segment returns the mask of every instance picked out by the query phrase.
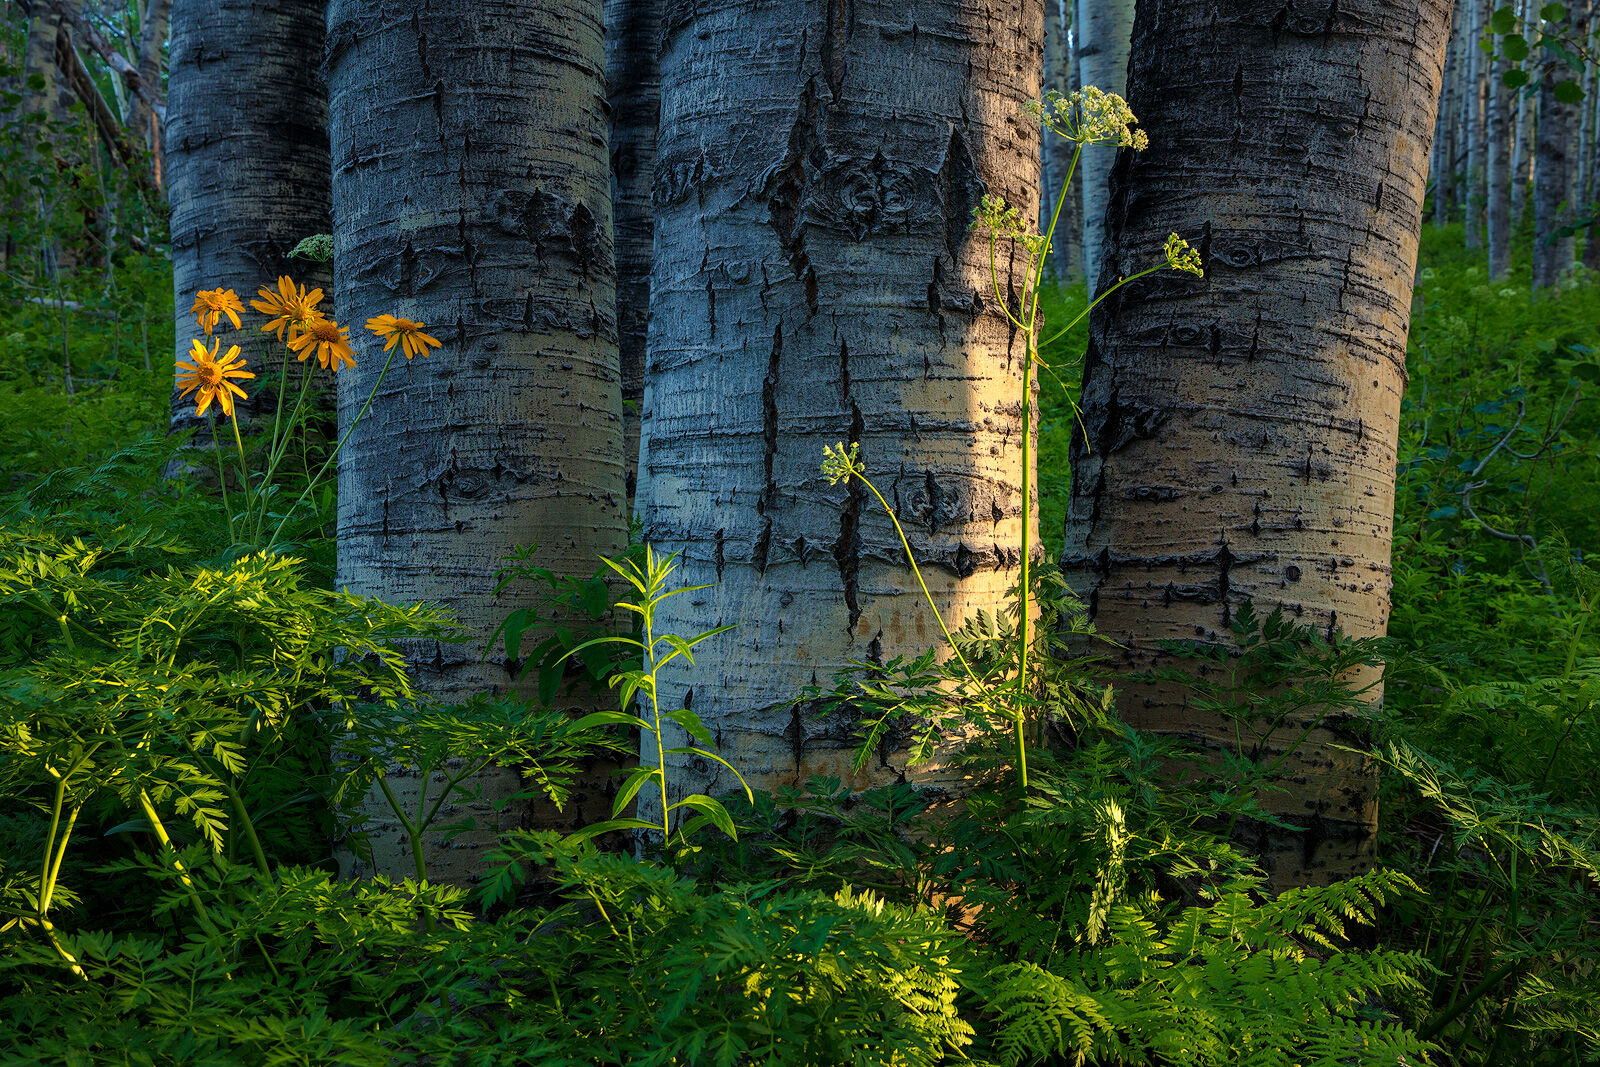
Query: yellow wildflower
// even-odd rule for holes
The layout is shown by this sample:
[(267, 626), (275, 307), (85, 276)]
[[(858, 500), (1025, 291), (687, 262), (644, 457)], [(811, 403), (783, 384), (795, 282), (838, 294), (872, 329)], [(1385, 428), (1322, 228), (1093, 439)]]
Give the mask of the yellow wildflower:
[(233, 380), (254, 378), (254, 373), (244, 370), (245, 361), (240, 355), (239, 346), (233, 345), (219, 358), (220, 340), (214, 340), (209, 350), (201, 340), (195, 339), (189, 354), (192, 362), (175, 362), (175, 370), (179, 372), (176, 383), (181, 387), (180, 398), (196, 391), (197, 416), (204, 415), (214, 399), (226, 416), (233, 416), (233, 395), (242, 399), (248, 396)]
[(251, 306), (260, 313), (274, 317), (262, 328), (262, 332), (276, 332), (279, 340), (284, 342), (286, 328), (291, 346), (298, 334), (323, 318), (317, 306), (324, 294), (319, 287), (308, 292), (304, 286), (298, 286), (287, 276), (279, 276), (277, 293), (263, 286), (257, 291), (261, 299), (252, 301)]
[(1175, 232), (1168, 237), (1163, 249), (1167, 263), (1172, 269), (1190, 273), (1203, 278), (1203, 272), (1200, 254)]
[(242, 326), (240, 315), (243, 309), (240, 299), (232, 289), (218, 289), (198, 292), (191, 310), (196, 316), (197, 324), (208, 336), (212, 334), (221, 317), (225, 314), (236, 330)]
[(314, 353), (321, 367), (337, 372), (342, 363), (351, 367), (355, 366), (352, 348), (348, 341), (348, 328), (339, 326), (337, 321), (319, 316), (306, 322), (302, 331), (296, 334), (292, 329), (288, 344), (299, 360), (304, 361)]
[(399, 342), (408, 360), (415, 355), (428, 356), (428, 346), (441, 347), (440, 341), (422, 331), (424, 323), (385, 314), (368, 319), (366, 325), (370, 331), (386, 339), (385, 352), (390, 350)]
[(1093, 86), (1087, 86), (1066, 96), (1052, 90), (1040, 101), (1029, 101), (1023, 104), (1023, 111), (1040, 122), (1046, 128), (1069, 140), (1084, 144), (1109, 144), (1141, 151), (1148, 147), (1148, 137), (1143, 131), (1132, 128), (1138, 122), (1126, 101), (1116, 94), (1108, 94)]

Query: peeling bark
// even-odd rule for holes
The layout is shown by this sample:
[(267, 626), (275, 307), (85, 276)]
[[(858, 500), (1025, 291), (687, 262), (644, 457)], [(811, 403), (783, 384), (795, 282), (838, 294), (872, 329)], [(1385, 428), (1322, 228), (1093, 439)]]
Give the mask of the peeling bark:
[[(1412, 283), (1449, 12), (1447, 0), (1345, 2), (1317, 9), (1253, 2), (1220, 10), (1204, 0), (1142, 0), (1135, 26), (1129, 101), (1151, 141), (1143, 154), (1121, 153), (1114, 174), (1104, 277), (1132, 273), (1159, 258), (1165, 235), (1177, 231), (1200, 248), (1207, 273), (1203, 281), (1164, 271), (1117, 292), (1092, 317), (1080, 431), (1075, 440), (1063, 568), (1103, 635), (1122, 645), (1121, 666), (1135, 671), (1169, 664), (1160, 642), (1190, 639), (1229, 643), (1234, 609), (1250, 600), (1262, 615), (1281, 605), (1295, 620), (1360, 636), (1383, 634), (1388, 619), (1396, 441)], [(1309, 827), (1306, 835), (1262, 845), (1280, 885), (1335, 877), (1366, 862), (1376, 821), (1374, 782), (1366, 767), (1331, 747), (1338, 732), (1323, 728), (1290, 761), (1288, 800), (1261, 799)], [(1123, 689), (1119, 707), (1133, 724), (1227, 745), (1232, 733), (1188, 707), (1182, 687), (1147, 685)]]
[[(172, 7), (165, 156), (175, 296), (175, 359), (185, 359), (192, 339), (201, 335), (190, 308), (199, 289), (234, 288), (247, 309), (258, 288), (286, 273), (311, 287), (328, 284), (327, 267), (287, 256), (304, 237), (329, 231), (330, 181), (326, 95), (319, 73), (325, 0), (280, 0), (272, 5), (246, 0), (177, 0)], [(242, 421), (271, 406), (274, 394), (263, 388), (282, 362), (284, 349), (275, 336), (259, 332), (260, 319), (249, 312), (243, 330), (226, 334), (228, 344), (237, 343), (257, 377), (250, 400), (238, 403)], [(204, 428), (204, 420), (195, 420), (193, 399), (181, 400), (173, 388), (170, 420), (173, 429)]]
[[(951, 0), (819, 0), (783, 4), (717, 0), (668, 5), (661, 65), (662, 123), (655, 175), (656, 247), (644, 416), (650, 540), (683, 556), (679, 580), (714, 587), (667, 601), (658, 631), (692, 635), (727, 621), (738, 628), (696, 648), (696, 664), (675, 663), (661, 689), (668, 708), (690, 703), (753, 784), (774, 788), (826, 772), (850, 781), (853, 721), (819, 721), (788, 704), (807, 683), (826, 684), (851, 659), (919, 653), (941, 640), (888, 520), (858, 485), (830, 487), (819, 471), (824, 445), (859, 440), (866, 469), (898, 510), (936, 599), (954, 626), (974, 607), (998, 605), (1016, 576), (1021, 530), (1020, 388), (1024, 348), (994, 304), (986, 242), (969, 235), (971, 211), (985, 192), (1003, 195), (1028, 216), (1038, 209), (1039, 129), (1018, 107), (1040, 91), (1042, 3), (1024, 0), (980, 7)], [(680, 788), (716, 792), (736, 784), (697, 760), (673, 771)], [(1021, 265), (1001, 259), (1002, 285), (1021, 285)]]
[[(452, 611), (472, 638), (466, 644), (411, 643), (406, 654), (419, 687), (438, 699), (455, 700), (483, 691), (522, 691), (501, 648), (481, 660), (489, 634), (517, 604), (494, 593), (494, 571), (515, 547), (537, 544), (539, 561), (558, 573), (586, 576), (625, 545), (628, 516), (625, 496), (600, 1), (530, 4), (501, 0), (333, 0), (327, 21), (338, 317), (353, 326), (386, 311), (425, 322), (444, 344), (429, 359), (398, 360), (339, 458), (338, 583), (393, 602), (435, 601)], [(478, 828), (445, 847), (428, 840), (430, 877), (464, 884), (475, 875), (483, 849), (521, 813), (491, 808), (517, 786), (515, 772), (502, 768), (483, 776), (483, 801), (462, 801), (442, 822), (474, 817)], [(348, 427), (382, 366), (377, 345), (369, 345), (357, 366), (339, 377), (340, 422)], [(379, 871), (404, 870), (409, 851), (399, 829), (373, 804), (374, 857)], [(594, 815), (604, 787), (591, 784), (564, 816), (571, 823)], [(402, 798), (415, 795), (415, 779), (395, 783)]]

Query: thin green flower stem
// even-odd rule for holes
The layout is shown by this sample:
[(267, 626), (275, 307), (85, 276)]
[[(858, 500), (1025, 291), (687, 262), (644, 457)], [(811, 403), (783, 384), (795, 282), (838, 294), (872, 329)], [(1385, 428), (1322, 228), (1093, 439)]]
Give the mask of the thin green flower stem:
[(1097, 297), (1067, 325), (1038, 346), (1040, 352), (1072, 329), (1100, 303), (1121, 287), (1141, 278), (1158, 271), (1164, 267), (1164, 262), (1132, 276), (1121, 279)]
[(242, 827), (258, 867), (263, 874), (270, 874), (270, 867), (261, 842), (252, 821), (249, 816), (242, 797), (236, 788), (224, 778), (219, 777), (228, 793), (238, 821)]
[[(59, 830), (67, 782), (67, 777), (47, 767), (58, 779), (53, 797), (50, 823), (44, 848), (38, 906), (38, 917), (42, 920), (49, 906), (53, 891), (58, 862), (55, 858), (57, 834)], [(67, 835), (63, 835), (63, 842)]]
[[(494, 758), (482, 760), (477, 766), (463, 770), (460, 774), (447, 777), (444, 787), (425, 815), (421, 815), (418, 824), (419, 829), (424, 829), (430, 825), (445, 801), (454, 792), (456, 787), (461, 781), (479, 774), (493, 763)], [(419, 814), (422, 807), (419, 803)]]
[(664, 745), (661, 732), (661, 717), (656, 679), (658, 669), (653, 632), (653, 610), (648, 610), (643, 613), (646, 641), (646, 653), (649, 660), (651, 681), (650, 692), (658, 761), (655, 775), (660, 787), (662, 801), (663, 847), (670, 842), (670, 810), (666, 778)]
[(255, 495), (251, 482), (246, 458), (242, 443), (242, 439), (238, 425), (237, 409), (233, 408), (229, 414), (241, 466), (242, 490), (245, 495), (245, 514), (248, 522), (255, 509)]
[(947, 641), (975, 687), (982, 693), (983, 686), (961, 652), (936, 605), (925, 582), (905, 534), (893, 510), (873, 483), (858, 470), (854, 474), (874, 494), (890, 519), (900, 539), (911, 567), (927, 602)]
[[(420, 842), (420, 834), (407, 817), (402, 806), (389, 785), (384, 774), (380, 773), (375, 780), (393, 812), (410, 839), (414, 865), (419, 882), (425, 875), (424, 857)], [(423, 791), (425, 794), (425, 778)]]
[[(297, 399), (284, 429), (280, 430), (278, 421), (275, 417), (272, 445), (269, 451), (269, 462), (261, 480), (263, 492), (270, 485), (283, 458), (286, 454), (299, 413), (309, 392), (312, 379), (311, 369), (308, 365), (303, 367), (301, 385)], [(262, 525), (265, 520), (265, 504), (257, 517), (253, 537), (259, 543)], [(284, 384), (286, 384), (288, 354), (286, 349), (285, 359)], [(281, 411), (282, 398), (280, 386), (279, 406)]]
[[(276, 404), (272, 440), (275, 446), (279, 438), (284, 392), (286, 391), (287, 383), (289, 349), (285, 347), (282, 365), (280, 371), (280, 380)], [(293, 418), (291, 413), (291, 424)]]
[(220, 444), (215, 433), (215, 420), (213, 414), (207, 413), (208, 431), (212, 440), (216, 456), (219, 479), (228, 523), (230, 542), (236, 542), (237, 538), (235, 530), (234, 518), (226, 484), (226, 474)]
[(314, 477), (308, 480), (307, 485), (293, 505), (285, 512), (276, 530), (262, 552), (271, 552), (289, 520), (337, 458), (349, 437), (369, 409), (400, 347), (396, 346), (389, 354), (364, 404), (338, 441), (335, 448), (325, 460)]
[(186, 890), (191, 904), (202, 927), (221, 951), (221, 935), (205, 908), (194, 883), (177, 857), (177, 851), (166, 830), (147, 792), (141, 788), (138, 795), (140, 806), (149, 822), (161, 845), (173, 852), (173, 866)]

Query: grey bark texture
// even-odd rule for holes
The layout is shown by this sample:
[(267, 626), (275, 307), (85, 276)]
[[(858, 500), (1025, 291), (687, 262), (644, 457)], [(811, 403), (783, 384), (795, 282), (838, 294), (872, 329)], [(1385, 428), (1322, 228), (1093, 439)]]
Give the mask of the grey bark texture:
[[(1125, 647), (1114, 656), (1131, 671), (1173, 664), (1160, 643), (1194, 639), (1229, 644), (1236, 610), (1248, 600), (1262, 616), (1280, 605), (1294, 621), (1361, 636), (1384, 634), (1388, 617), (1396, 445), (1408, 323), (1433, 122), (1448, 30), (1448, 0), (1364, 0), (1286, 14), (1277, 0), (1237, 4), (1223, 15), (1207, 0), (1142, 0), (1135, 25), (1129, 101), (1151, 143), (1143, 154), (1122, 153), (1114, 173), (1104, 278), (1157, 262), (1168, 233), (1184, 234), (1203, 254), (1204, 280), (1164, 271), (1117, 292), (1093, 315), (1062, 565), (1101, 634)], [(1337, 877), (1367, 862), (1376, 821), (1375, 783), (1363, 761), (1333, 748), (1342, 731), (1320, 727), (1287, 762), (1288, 798), (1264, 793), (1262, 803), (1307, 827), (1306, 833), (1262, 838), (1258, 846), (1280, 886)], [(1197, 713), (1182, 686), (1153, 684), (1122, 689), (1118, 707), (1136, 725), (1230, 745), (1232, 726)]]
[(1487, 24), (1489, 0), (1470, 0), (1456, 16), (1463, 20), (1464, 38), (1470, 60), (1464, 73), (1467, 99), (1466, 116), (1466, 189), (1464, 199), (1464, 244), (1468, 249), (1481, 248), (1484, 242), (1487, 155), (1486, 103), (1485, 92), (1488, 73), (1488, 56), (1478, 44)]
[[(726, 622), (738, 628), (696, 648), (694, 665), (676, 662), (661, 687), (666, 707), (690, 706), (752, 783), (772, 788), (828, 772), (849, 781), (854, 721), (821, 721), (790, 702), (809, 683), (827, 686), (848, 660), (882, 661), (937, 646), (941, 639), (887, 518), (860, 484), (829, 486), (819, 470), (825, 444), (858, 441), (866, 469), (899, 512), (938, 603), (953, 627), (978, 606), (998, 606), (1018, 573), (1021, 523), (1020, 389), (1024, 345), (994, 303), (986, 241), (968, 232), (973, 209), (986, 192), (1003, 196), (1031, 219), (1038, 208), (1039, 127), (1018, 108), (1040, 91), (1041, 0), (1007, 0), (981, 6), (955, 0), (721, 0), (695, 4), (679, 0), (668, 7), (661, 67), (662, 121), (655, 176), (656, 249), (644, 419), (650, 492), (648, 536), (658, 548), (683, 553), (679, 581), (712, 587), (668, 601), (657, 631), (692, 635)], [(697, 761), (677, 766), (673, 777), (686, 791), (731, 789), (732, 777)], [(1000, 286), (1016, 300), (1023, 265), (1002, 254)], [(886, 752), (867, 778), (900, 775), (905, 758)]]
[[(483, 661), (488, 635), (517, 604), (494, 593), (494, 572), (515, 547), (537, 544), (539, 561), (558, 573), (587, 576), (625, 544), (628, 512), (625, 498), (600, 0), (531, 4), (506, 0), (333, 0), (328, 17), (328, 77), (334, 162), (334, 242), (339, 318), (360, 333), (367, 318), (386, 312), (425, 322), (444, 344), (427, 359), (397, 360), (339, 459), (338, 584), (394, 602), (433, 601), (451, 610), (472, 639), (463, 645), (418, 641), (406, 649), (414, 677), (429, 695), (448, 702), (480, 692), (516, 690), (515, 667), (498, 647)], [(461, 803), (443, 822), (472, 817), (478, 827), (447, 846), (428, 839), (430, 877), (464, 884), (476, 874), (482, 849), (521, 814), (492, 807), (517, 787), (515, 772), (505, 768), (483, 778), (483, 800)], [(369, 343), (339, 381), (340, 422), (348, 428), (382, 368), (380, 346)], [(372, 838), (378, 871), (403, 870), (410, 847), (394, 824), (375, 817)], [(593, 797), (580, 797), (567, 819), (591, 817)], [(403, 804), (417, 790), (415, 778), (394, 782)]]
[[(1108, 93), (1124, 95), (1128, 70), (1135, 0), (1077, 0), (1075, 23), (1080, 84), (1096, 87)], [(1116, 281), (1115, 275), (1106, 276), (1103, 251), (1109, 196), (1110, 172), (1118, 151), (1113, 146), (1098, 145), (1085, 147), (1080, 162), (1082, 187), (1083, 263), (1090, 298)]]
[[(1525, 212), (1529, 194), (1530, 170), (1533, 160), (1533, 137), (1537, 113), (1537, 91), (1530, 85), (1515, 90), (1514, 129), (1511, 168), (1511, 196), (1510, 223), (1513, 231), (1521, 226)], [(1521, 0), (1520, 13), (1529, 32), (1536, 28), (1540, 0)], [(1523, 62), (1525, 70), (1533, 63), (1531, 59)]]
[(126, 125), (143, 143), (152, 156), (155, 166), (154, 180), (157, 188), (164, 188), (165, 176), (161, 168), (162, 130), (158, 110), (164, 107), (162, 88), (162, 49), (168, 37), (173, 0), (147, 0), (133, 74), (137, 82), (129, 96)]
[(1455, 202), (1455, 163), (1458, 121), (1460, 47), (1458, 33), (1452, 32), (1448, 40), (1439, 101), (1436, 107), (1435, 135), (1430, 154), (1429, 175), (1433, 193), (1433, 222), (1438, 225), (1446, 224), (1450, 219)]
[[(327, 283), (327, 267), (288, 256), (302, 238), (329, 231), (330, 177), (326, 93), (319, 73), (325, 0), (176, 0), (172, 8), (165, 151), (175, 300), (175, 359), (187, 358), (191, 340), (202, 335), (190, 310), (197, 291), (231, 287), (247, 309), (243, 329), (235, 333), (225, 319), (219, 329), (227, 344), (237, 343), (257, 378), (250, 383), (251, 400), (238, 403), (242, 422), (271, 403), (268, 379), (282, 364), (284, 345), (260, 331), (261, 317), (248, 309), (259, 288), (285, 273), (312, 287)], [(170, 421), (174, 430), (196, 427), (193, 398), (180, 400), (174, 387)]]
[(630, 504), (635, 498), (639, 452), (639, 408), (643, 398), (644, 365), (653, 245), (653, 210), (650, 197), (660, 110), (659, 60), (662, 0), (606, 0), (604, 7), (606, 28), (606, 79), (610, 117), (610, 156), (617, 281), (617, 316), (622, 388), (627, 492)]
[(1511, 65), (1504, 57), (1497, 39), (1497, 57), (1493, 64), (1487, 89), (1488, 160), (1486, 180), (1486, 240), (1490, 280), (1502, 280), (1508, 273), (1510, 262), (1511, 129), (1508, 119), (1511, 91), (1504, 86), (1502, 79)]
[[(1575, 243), (1573, 236), (1554, 237), (1556, 230), (1574, 221), (1574, 190), (1572, 182), (1572, 157), (1577, 147), (1580, 105), (1560, 101), (1555, 94), (1556, 83), (1571, 79), (1571, 73), (1560, 58), (1551, 54), (1544, 62), (1540, 71), (1539, 118), (1535, 149), (1537, 155), (1534, 185), (1534, 233), (1532, 283), (1534, 289), (1555, 286), (1574, 265)], [(1570, 11), (1570, 33), (1581, 41), (1587, 30), (1587, 5), (1579, 3)]]

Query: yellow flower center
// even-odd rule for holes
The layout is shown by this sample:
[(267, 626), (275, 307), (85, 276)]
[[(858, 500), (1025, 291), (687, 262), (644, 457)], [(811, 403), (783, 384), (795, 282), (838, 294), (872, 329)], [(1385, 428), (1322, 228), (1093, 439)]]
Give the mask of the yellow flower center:
[(216, 362), (204, 361), (197, 367), (196, 376), (201, 385), (205, 387), (213, 388), (221, 384), (223, 380), (222, 367)]
[(341, 341), (340, 330), (336, 323), (332, 320), (326, 319), (319, 319), (308, 324), (308, 330), (315, 339), (320, 342), (336, 343)]

